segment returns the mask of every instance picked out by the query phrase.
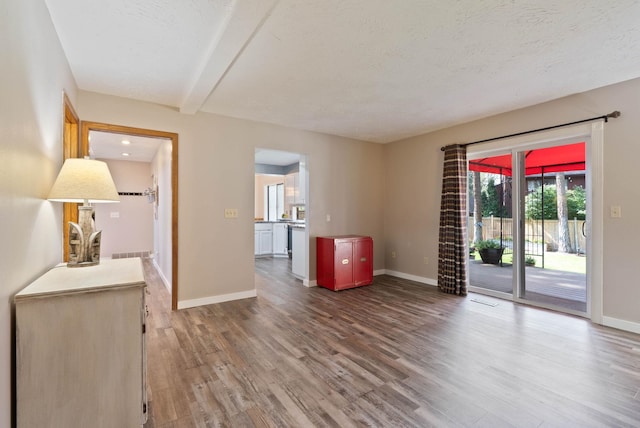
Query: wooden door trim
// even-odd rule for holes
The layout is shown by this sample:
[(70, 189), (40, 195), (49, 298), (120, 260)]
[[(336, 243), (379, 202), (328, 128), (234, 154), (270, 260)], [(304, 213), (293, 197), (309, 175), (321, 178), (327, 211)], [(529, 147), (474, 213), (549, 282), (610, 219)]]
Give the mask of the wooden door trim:
[[(65, 92), (63, 92), (63, 162), (69, 158), (76, 158), (80, 156), (79, 133), (79, 118), (70, 100)], [(78, 223), (78, 204), (74, 203), (63, 203), (63, 220), (62, 224), (63, 238), (63, 261), (67, 263), (69, 255), (69, 231), (68, 224), (70, 221)]]
[(176, 133), (110, 124), (86, 121), (81, 121), (81, 148), (82, 154), (89, 155), (89, 131), (98, 131), (146, 137), (162, 138), (171, 140), (172, 146), (171, 173), (172, 201), (172, 217), (171, 221), (172, 225), (172, 277), (171, 281), (172, 309), (177, 310), (178, 294), (178, 134)]

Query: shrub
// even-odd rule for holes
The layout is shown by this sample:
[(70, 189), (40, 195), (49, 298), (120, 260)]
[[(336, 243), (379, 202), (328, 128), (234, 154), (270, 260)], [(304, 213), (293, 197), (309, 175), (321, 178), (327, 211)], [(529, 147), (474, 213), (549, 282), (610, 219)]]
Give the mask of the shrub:
[(492, 239), (490, 240), (484, 240), (478, 241), (475, 245), (476, 249), (479, 251), (485, 249), (498, 249), (502, 248), (502, 247), (499, 241)]

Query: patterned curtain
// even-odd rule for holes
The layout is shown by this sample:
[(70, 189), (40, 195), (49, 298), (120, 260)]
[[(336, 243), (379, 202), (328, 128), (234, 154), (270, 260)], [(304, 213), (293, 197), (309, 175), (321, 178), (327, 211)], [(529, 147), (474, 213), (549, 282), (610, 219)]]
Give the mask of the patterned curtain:
[(466, 240), (467, 218), (467, 174), (466, 147), (457, 145), (445, 146), (441, 202), (439, 237), (438, 272), (438, 288), (445, 293), (460, 295), (466, 295), (468, 282), (468, 244)]

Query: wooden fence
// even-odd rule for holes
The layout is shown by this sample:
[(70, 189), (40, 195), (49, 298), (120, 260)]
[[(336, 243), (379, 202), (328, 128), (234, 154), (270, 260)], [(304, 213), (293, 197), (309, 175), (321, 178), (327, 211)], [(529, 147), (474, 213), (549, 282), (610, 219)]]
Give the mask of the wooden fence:
[[(525, 241), (540, 243), (545, 243), (547, 250), (557, 250), (558, 246), (558, 220), (526, 220), (525, 225)], [(513, 222), (511, 218), (492, 217), (484, 217), (482, 221), (482, 239), (495, 239), (499, 240), (501, 236), (505, 240), (513, 240)], [(584, 253), (586, 250), (586, 238), (582, 232), (583, 228), (584, 220), (573, 219), (569, 221), (569, 231), (572, 247), (574, 251)], [(473, 217), (469, 217), (468, 229), (469, 239), (472, 243), (474, 236)]]

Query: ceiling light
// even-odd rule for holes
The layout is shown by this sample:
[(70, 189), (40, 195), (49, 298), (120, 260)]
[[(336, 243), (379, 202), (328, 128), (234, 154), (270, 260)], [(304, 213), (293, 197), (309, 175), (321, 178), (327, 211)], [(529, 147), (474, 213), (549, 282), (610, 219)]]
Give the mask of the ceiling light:
[(128, 140), (123, 140), (120, 142), (124, 145), (129, 145), (132, 143)]
[(128, 157), (129, 155), (130, 157), (130, 153), (124, 152), (123, 151), (122, 156)]

